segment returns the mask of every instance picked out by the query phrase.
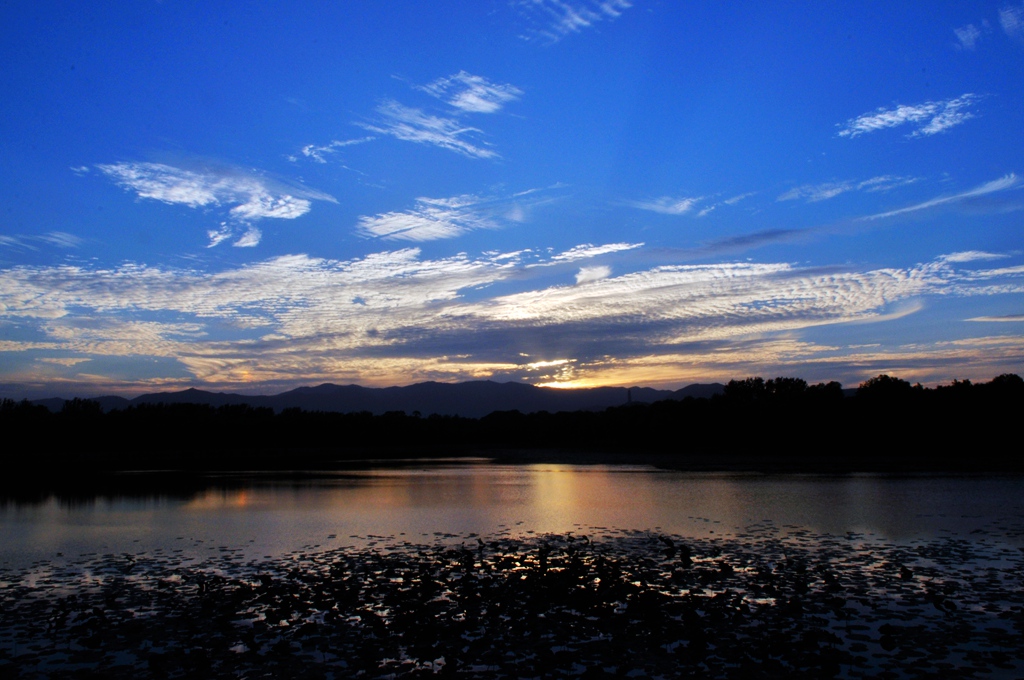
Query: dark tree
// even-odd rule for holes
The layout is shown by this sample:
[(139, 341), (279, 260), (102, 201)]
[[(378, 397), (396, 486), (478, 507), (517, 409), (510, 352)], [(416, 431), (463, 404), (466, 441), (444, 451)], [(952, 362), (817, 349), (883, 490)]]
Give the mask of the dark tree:
[(913, 389), (910, 383), (904, 380), (884, 374), (866, 381), (860, 385), (857, 391), (857, 397), (875, 400), (891, 400), (909, 397)]
[(1024, 380), (1019, 375), (1013, 374), (1001, 374), (985, 385), (989, 390), (998, 394), (999, 396), (1009, 398), (1024, 395)]
[(807, 383), (803, 379), (797, 378), (778, 377), (767, 381), (765, 388), (769, 397), (776, 400), (789, 401), (795, 400), (801, 398), (804, 394), (807, 388)]
[(833, 380), (828, 383), (820, 383), (807, 387), (806, 395), (814, 401), (819, 402), (841, 401), (845, 398), (841, 383)]
[(62, 416), (66, 416), (88, 418), (97, 418), (102, 412), (102, 408), (99, 402), (94, 400), (75, 398), (64, 402), (61, 412)]
[(766, 390), (765, 381), (760, 377), (752, 377), (741, 380), (732, 380), (725, 386), (723, 394), (727, 399), (735, 401), (751, 401), (763, 399), (766, 395)]

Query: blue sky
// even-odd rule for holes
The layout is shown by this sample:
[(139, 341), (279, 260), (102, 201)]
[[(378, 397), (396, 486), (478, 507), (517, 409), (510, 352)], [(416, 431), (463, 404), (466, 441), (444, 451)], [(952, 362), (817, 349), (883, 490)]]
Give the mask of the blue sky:
[(634, 0), (524, 0), (463, 3), (282, 3), (208, 5), (167, 0), (99, 3), (12, 2), (0, 7), (0, 375), (1, 396), (125, 394), (188, 387), (264, 394), (321, 382), (385, 385), (487, 378), (564, 386), (645, 385), (666, 387), (756, 375), (858, 383), (883, 371), (928, 384), (1024, 372), (1024, 11), (1023, 3), (683, 3)]

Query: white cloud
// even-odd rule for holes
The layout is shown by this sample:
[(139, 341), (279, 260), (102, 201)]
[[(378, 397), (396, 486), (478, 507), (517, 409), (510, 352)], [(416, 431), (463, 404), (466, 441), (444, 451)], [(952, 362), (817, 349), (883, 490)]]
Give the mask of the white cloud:
[(972, 24), (968, 24), (953, 30), (959, 42), (958, 46), (962, 49), (973, 50), (982, 34), (981, 30)]
[(532, 31), (533, 35), (541, 37), (550, 42), (555, 42), (568, 35), (580, 32), (600, 22), (617, 19), (623, 11), (632, 7), (630, 0), (523, 0), (516, 4), (536, 26)]
[(207, 233), (209, 240), (208, 248), (215, 247), (232, 236), (233, 232), (233, 228), (226, 223), (222, 222), (219, 229), (212, 230), (208, 230)]
[(482, 77), (462, 71), (446, 78), (441, 78), (425, 86), (420, 89), (464, 112), (471, 113), (494, 113), (501, 109), (505, 104), (519, 99), (524, 92), (511, 84), (495, 84)]
[(418, 198), (410, 210), (389, 212), (371, 216), (361, 216), (357, 223), (357, 230), (367, 237), (416, 241), (420, 242), (455, 237), (477, 229), (497, 229), (507, 222), (525, 222), (530, 208), (547, 200), (530, 191), (518, 193), (510, 197), (484, 197), (473, 195), (465, 195), (447, 198)]
[(250, 225), (245, 233), (232, 245), (235, 247), (254, 247), (259, 244), (262, 237), (262, 232), (254, 226)]
[[(573, 328), (576, 339), (585, 335), (596, 345), (634, 337), (640, 327), (647, 327), (642, 336), (652, 345), (698, 342), (729, 339), (753, 333), (770, 333), (819, 325), (894, 318), (893, 304), (929, 294), (975, 294), (968, 285), (969, 273), (962, 277), (946, 263), (936, 261), (905, 269), (884, 269), (862, 272), (815, 272), (780, 263), (743, 263), (661, 267), (593, 281), (586, 286), (561, 286), (503, 296), (476, 304), (472, 314), (491, 321), (526, 325), (540, 338), (542, 328)], [(1021, 272), (1002, 270), (1008, 289), (1024, 292)], [(921, 306), (909, 305), (911, 311)]]
[(676, 198), (665, 196), (660, 198), (644, 201), (627, 201), (625, 205), (662, 214), (673, 215), (681, 215), (690, 212), (704, 197), (686, 197)]
[(389, 99), (376, 108), (381, 117), (375, 124), (360, 123), (361, 126), (370, 131), (392, 136), (398, 139), (441, 147), (472, 158), (500, 158), (499, 153), (466, 139), (482, 132), (478, 129), (464, 125), (456, 119), (429, 115), (418, 109), (406, 107)]
[(970, 271), (966, 274), (972, 279), (977, 280), (999, 278), (1010, 276), (1012, 277), (1022, 275), (1024, 275), (1024, 265), (1017, 265), (1003, 268)]
[(979, 322), (1014, 323), (1024, 322), (1024, 314), (1009, 314), (1011, 315), (993, 316), (983, 316), (970, 318), (966, 321)]
[(910, 123), (916, 124), (917, 129), (908, 136), (913, 137), (933, 135), (960, 124), (975, 116), (967, 110), (979, 97), (971, 93), (967, 93), (955, 99), (927, 102), (916, 105), (898, 105), (892, 109), (881, 108), (848, 120), (838, 136), (853, 138), (865, 133), (899, 126)]
[(748, 192), (730, 198), (723, 201), (724, 205), (734, 205), (747, 198), (754, 196), (758, 192)]
[(607, 266), (594, 266), (590, 267), (581, 267), (575, 278), (577, 285), (607, 278), (611, 275), (611, 268)]
[(36, 360), (43, 363), (59, 365), (67, 367), (72, 367), (78, 364), (91, 361), (91, 358), (81, 357), (76, 357), (72, 358), (66, 357), (41, 357)]
[[(361, 127), (372, 132), (411, 142), (436, 146), (473, 158), (500, 158), (499, 154), (477, 138), (483, 133), (480, 129), (462, 124), (457, 118), (429, 114), (420, 109), (405, 106), (389, 98), (376, 107), (377, 120), (356, 123)], [(460, 113), (495, 113), (508, 103), (522, 97), (523, 91), (513, 85), (494, 83), (483, 77), (471, 74), (463, 70), (453, 75), (416, 88), (444, 101)], [(371, 141), (377, 137), (369, 136), (361, 139), (336, 140), (324, 145), (308, 144), (301, 149), (300, 154), (319, 163), (326, 163), (328, 155), (333, 154), (346, 147)], [(298, 154), (288, 157), (293, 161), (298, 160)]]
[[(312, 200), (324, 200), (335, 202), (333, 198), (322, 193), (288, 187), (261, 177), (229, 169), (209, 169), (191, 170), (158, 163), (138, 162), (124, 162), (113, 164), (100, 164), (95, 167), (125, 189), (133, 191), (141, 198), (148, 198), (171, 204), (179, 204), (194, 208), (232, 206), (227, 213), (234, 220), (245, 223), (267, 218), (295, 219), (309, 212)], [(234, 230), (228, 223), (222, 223), (219, 230), (208, 232), (212, 246), (230, 237)], [(257, 245), (260, 231), (250, 228), (237, 245)]]
[(962, 263), (983, 260), (1001, 259), (1008, 256), (1004, 254), (998, 254), (981, 251), (963, 251), (940, 256), (938, 259), (944, 262), (953, 263)]
[(732, 206), (756, 194), (758, 192), (748, 192), (717, 202), (708, 202), (711, 198), (703, 196), (681, 197), (664, 196), (653, 199), (637, 201), (625, 201), (621, 203), (628, 206), (661, 214), (678, 216), (688, 214), (692, 214), (698, 217), (704, 217), (722, 206)]
[(1013, 38), (1024, 38), (1024, 5), (1018, 6), (1007, 6), (999, 10), (1000, 24), (1007, 35)]
[[(309, 158), (319, 163), (327, 163), (325, 156), (336, 153), (341, 149), (346, 147), (373, 141), (376, 137), (368, 136), (363, 138), (347, 140), (334, 140), (325, 145), (321, 145), (309, 144), (303, 147), (300, 152), (304, 157)], [(288, 159), (294, 162), (298, 160), (298, 156), (290, 156)]]
[(888, 191), (894, 188), (916, 182), (918, 178), (912, 178), (888, 175), (874, 177), (860, 182), (850, 181), (831, 182), (814, 185), (804, 185), (793, 188), (778, 197), (777, 201), (783, 201), (804, 199), (808, 202), (817, 202), (830, 199), (847, 192), (857, 190), (872, 192)]
[(584, 244), (579, 245), (557, 254), (551, 257), (551, 262), (557, 263), (577, 261), (584, 259), (588, 259), (602, 255), (636, 249), (642, 247), (644, 243), (629, 243), (621, 242), (601, 245)]
[(862, 220), (875, 220), (918, 211), (945, 204), (952, 203), (1018, 187), (1020, 184), (1019, 179), (1015, 174), (1011, 173), (1003, 177), (986, 183), (969, 191), (954, 195), (941, 197), (903, 208), (860, 218)]
[(856, 189), (871, 192), (886, 192), (898, 187), (909, 185), (919, 181), (919, 178), (888, 175), (874, 177), (857, 183)]
[(358, 230), (367, 236), (388, 239), (423, 241), (457, 237), (473, 229), (486, 228), (493, 228), (497, 226), (493, 221), (479, 216), (463, 206), (453, 206), (440, 203), (435, 199), (419, 198), (411, 211), (382, 213), (372, 217), (363, 216), (358, 219)]
[(307, 310), (315, 309), (307, 320), (316, 326), (318, 314), (338, 318), (357, 296), (364, 302), (357, 309), (385, 308), (394, 304), (414, 306), (432, 300), (453, 298), (459, 288), (493, 281), (515, 261), (497, 264), (487, 260), (471, 261), (463, 255), (441, 260), (420, 261), (418, 250), (410, 249), (374, 254), (361, 259), (340, 261), (311, 258), (301, 255), (278, 257), (216, 274), (126, 264), (114, 269), (94, 269), (72, 266), (42, 268), (20, 267), (0, 271), (0, 300), (4, 317), (57, 318), (73, 314), (78, 307), (109, 315), (125, 311), (190, 313), (199, 318), (216, 318), (231, 322), (289, 318), (300, 324)]
[(256, 220), (266, 218), (295, 219), (309, 212), (310, 201), (287, 195), (277, 197), (264, 194), (250, 196), (248, 201), (230, 209), (231, 217), (245, 221)]
[(134, 190), (140, 197), (153, 199), (172, 204), (182, 204), (194, 208), (220, 203), (217, 194), (228, 194), (222, 198), (238, 199), (239, 193), (248, 194), (252, 192), (244, 190), (240, 193), (235, 187), (220, 189), (220, 178), (162, 164), (141, 162), (133, 163), (101, 164), (96, 167), (126, 189)]
[(850, 182), (833, 182), (815, 185), (804, 185), (793, 188), (778, 197), (777, 200), (782, 201), (805, 199), (809, 202), (816, 202), (829, 199), (853, 189), (854, 185)]

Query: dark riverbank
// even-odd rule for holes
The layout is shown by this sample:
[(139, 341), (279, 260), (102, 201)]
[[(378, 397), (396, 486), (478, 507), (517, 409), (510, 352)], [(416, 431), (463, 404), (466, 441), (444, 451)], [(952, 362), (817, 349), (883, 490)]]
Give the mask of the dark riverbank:
[(604, 410), (549, 413), (494, 412), (482, 418), (395, 413), (334, 413), (187, 404), (156, 404), (103, 412), (95, 402), (71, 401), (58, 413), (23, 402), (5, 401), (0, 408), (0, 424), (9, 442), (2, 459), (7, 487), (21, 488), (111, 483), (111, 472), (171, 470), (188, 473), (255, 471), (294, 473), (343, 469), (366, 460), (483, 456), (503, 462), (539, 461), (632, 463), (691, 471), (1024, 473), (1024, 455), (1013, 445), (1015, 426), (1024, 407), (1024, 382), (1017, 376), (1001, 376), (987, 384), (960, 383), (928, 390), (886, 376), (864, 384), (853, 397), (846, 397), (837, 384), (810, 386), (796, 379), (731, 381), (720, 397), (639, 403)]

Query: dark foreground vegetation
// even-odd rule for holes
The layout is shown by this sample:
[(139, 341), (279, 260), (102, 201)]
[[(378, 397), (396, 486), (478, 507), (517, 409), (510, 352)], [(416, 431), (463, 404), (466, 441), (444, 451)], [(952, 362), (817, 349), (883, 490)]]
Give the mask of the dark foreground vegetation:
[(732, 539), (689, 539), (661, 534), (592, 529), (578, 535), (462, 537), (448, 535), (427, 546), (388, 538), (361, 548), (315, 546), (277, 558), (246, 560), (240, 551), (222, 547), (213, 557), (189, 558), (179, 550), (84, 556), (0, 573), (0, 676), (15, 678), (400, 678), (423, 677), (504, 678), (1012, 678), (1024, 672), (1023, 562), (1017, 549), (952, 537), (895, 546), (864, 535), (824, 536), (762, 522)]
[(495, 412), (480, 419), (392, 412), (384, 414), (310, 412), (290, 409), (277, 413), (268, 408), (179, 404), (140, 405), (104, 413), (96, 402), (76, 398), (56, 413), (30, 403), (5, 400), (0, 407), (0, 426), (5, 434), (4, 461), (7, 485), (19, 486), (38, 478), (81, 480), (86, 475), (117, 470), (325, 470), (362, 459), (486, 455), (514, 460), (553, 456), (582, 461), (613, 455), (617, 461), (649, 462), (682, 469), (835, 471), (874, 470), (1024, 471), (1018, 432), (1024, 405), (1024, 379), (1008, 373), (983, 384), (963, 380), (929, 390), (883, 374), (862, 384), (853, 396), (846, 396), (838, 383), (811, 385), (794, 378), (733, 380), (716, 398), (629, 404), (605, 410), (550, 413)]

